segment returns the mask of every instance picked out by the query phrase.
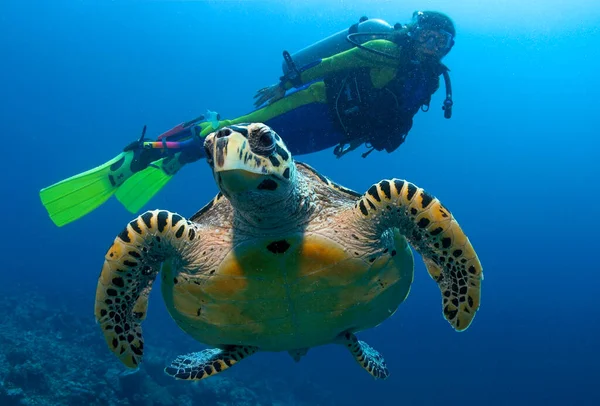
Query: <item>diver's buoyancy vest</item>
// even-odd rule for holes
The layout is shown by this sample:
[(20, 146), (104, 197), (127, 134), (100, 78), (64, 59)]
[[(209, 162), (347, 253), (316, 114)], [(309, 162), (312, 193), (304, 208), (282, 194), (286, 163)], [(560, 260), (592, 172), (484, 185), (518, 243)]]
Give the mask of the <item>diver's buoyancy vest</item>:
[[(453, 105), (451, 85), (447, 67), (440, 62), (426, 69), (418, 66), (404, 70), (409, 60), (399, 66), (398, 76), (381, 89), (374, 88), (370, 79), (370, 69), (361, 69), (352, 73), (344, 72), (328, 75), (323, 79), (326, 85), (328, 103), (335, 122), (346, 135), (348, 140), (363, 139), (378, 150), (385, 149), (390, 152), (399, 146), (412, 126), (412, 118), (424, 104), (428, 109), (432, 94), (439, 88), (439, 76), (443, 75), (446, 88), (446, 97), (442, 107), (445, 119), (451, 118)], [(398, 24), (392, 26), (383, 20), (362, 17), (358, 23), (290, 55), (287, 51), (283, 52), (284, 58), (282, 79), (299, 82), (300, 69), (307, 68), (319, 62), (322, 58), (329, 57), (374, 39), (385, 37), (402, 26)], [(410, 46), (410, 38), (401, 37), (394, 40), (399, 46)], [(390, 135), (386, 137), (374, 133), (383, 131)], [(351, 35), (356, 35), (356, 39), (349, 40)]]
[(363, 68), (349, 72), (340, 72), (329, 75), (324, 79), (328, 104), (334, 120), (349, 140), (363, 140), (379, 150), (385, 149), (390, 152), (399, 146), (412, 127), (413, 117), (423, 105), (428, 106), (432, 95), (439, 87), (439, 77), (442, 73), (444, 68), (441, 63), (425, 69), (420, 65), (412, 64), (405, 68), (399, 67), (396, 77), (382, 88), (375, 88), (372, 83), (371, 76), (371, 68)]

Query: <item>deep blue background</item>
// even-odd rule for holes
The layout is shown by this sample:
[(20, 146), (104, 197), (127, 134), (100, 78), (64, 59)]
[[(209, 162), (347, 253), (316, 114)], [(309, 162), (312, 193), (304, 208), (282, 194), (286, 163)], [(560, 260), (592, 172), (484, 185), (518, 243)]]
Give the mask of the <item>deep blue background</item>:
[[(235, 368), (253, 375), (260, 366), (274, 376), (316, 381), (350, 404), (506, 404), (600, 405), (597, 383), (600, 376), (598, 288), (600, 281), (598, 256), (600, 147), (598, 124), (600, 9), (591, 1), (523, 1), (481, 2), (310, 1), (282, 6), (279, 1), (127, 2), (73, 1), (34, 2), (4, 0), (0, 6), (0, 127), (4, 136), (2, 210), (2, 293), (24, 295), (37, 288), (72, 300), (73, 312), (92, 315), (96, 281), (107, 246), (131, 216), (114, 199), (80, 221), (59, 229), (52, 224), (39, 200), (38, 189), (106, 161), (137, 136), (145, 123), (153, 136), (210, 108), (230, 118), (250, 111), (255, 90), (276, 81), (281, 73), (281, 50), (294, 51), (355, 22), (362, 14), (405, 23), (416, 9), (439, 9), (453, 17), (457, 26), (456, 46), (445, 61), (451, 69), (455, 98), (454, 118), (445, 121), (440, 108), (444, 91), (435, 94), (429, 113), (419, 113), (406, 143), (393, 154), (375, 153), (363, 160), (358, 152), (336, 161), (330, 151), (299, 157), (339, 183), (362, 192), (381, 178), (403, 177), (434, 193), (453, 212), (475, 246), (484, 267), (482, 306), (469, 330), (456, 334), (442, 318), (439, 292), (417, 256), (416, 280), (408, 300), (388, 322), (360, 336), (384, 354), (392, 374), (386, 382), (372, 382), (341, 347), (316, 348), (297, 366), (286, 354), (260, 354)], [(201, 162), (185, 168), (148, 206), (190, 215), (216, 193), (207, 165)], [(156, 291), (151, 300), (147, 329), (165, 326), (177, 332)], [(159, 335), (150, 335), (146, 346), (161, 346)]]

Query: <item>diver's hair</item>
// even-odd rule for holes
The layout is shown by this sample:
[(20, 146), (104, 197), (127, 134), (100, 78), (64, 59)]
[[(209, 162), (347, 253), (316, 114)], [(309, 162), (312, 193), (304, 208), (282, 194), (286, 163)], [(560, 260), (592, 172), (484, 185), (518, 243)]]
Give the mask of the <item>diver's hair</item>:
[(451, 37), (456, 37), (456, 31), (455, 26), (451, 18), (445, 14), (441, 12), (435, 11), (415, 11), (412, 18), (413, 22), (417, 22), (422, 27), (434, 30), (442, 30), (447, 32), (453, 36)]
[(389, 39), (399, 46), (406, 48), (413, 48), (413, 37), (416, 33), (418, 28), (421, 27), (426, 29), (447, 31), (452, 37), (452, 43), (445, 53), (441, 56), (442, 58), (449, 53), (454, 44), (454, 40), (453, 39), (456, 33), (454, 24), (448, 16), (440, 12), (432, 11), (422, 11), (424, 12), (415, 11), (410, 22), (396, 27), (394, 31)]

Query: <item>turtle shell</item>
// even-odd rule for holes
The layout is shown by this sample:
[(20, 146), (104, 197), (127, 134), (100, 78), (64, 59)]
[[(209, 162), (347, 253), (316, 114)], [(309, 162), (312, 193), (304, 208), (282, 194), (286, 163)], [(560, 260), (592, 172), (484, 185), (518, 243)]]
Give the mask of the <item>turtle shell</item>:
[[(355, 332), (376, 326), (394, 313), (407, 296), (413, 279), (413, 254), (404, 237), (397, 233), (391, 237), (391, 247), (372, 261), (325, 236), (312, 232), (285, 235), (280, 238), (253, 239), (240, 244), (225, 254), (212, 271), (199, 273), (192, 269), (175, 271), (173, 262), (163, 266), (162, 293), (170, 314), (183, 330), (197, 340), (211, 346), (221, 347), (229, 345), (251, 345), (266, 351), (278, 351), (310, 347), (330, 343), (341, 333), (347, 331)], [(208, 255), (212, 247), (205, 247)]]

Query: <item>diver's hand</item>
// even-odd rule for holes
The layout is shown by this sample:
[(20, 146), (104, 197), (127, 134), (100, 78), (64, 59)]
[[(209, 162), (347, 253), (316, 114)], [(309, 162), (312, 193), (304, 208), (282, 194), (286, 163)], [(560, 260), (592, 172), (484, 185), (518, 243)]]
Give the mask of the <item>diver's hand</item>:
[(270, 104), (282, 98), (285, 94), (285, 89), (277, 83), (273, 85), (265, 87), (257, 91), (254, 97), (256, 99), (253, 106), (258, 107), (262, 105), (262, 104), (266, 102)]

